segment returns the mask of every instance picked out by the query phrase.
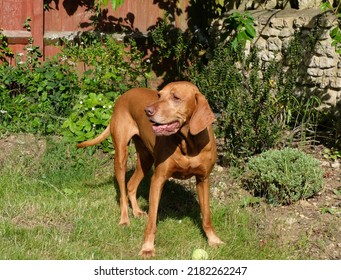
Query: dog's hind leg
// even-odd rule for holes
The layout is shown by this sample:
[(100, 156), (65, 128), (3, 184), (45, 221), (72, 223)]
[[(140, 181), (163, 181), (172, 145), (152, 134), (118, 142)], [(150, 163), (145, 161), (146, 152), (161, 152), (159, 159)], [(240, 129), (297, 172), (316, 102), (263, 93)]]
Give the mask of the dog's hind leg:
[[(123, 114), (121, 112), (120, 119), (116, 118), (117, 121), (112, 122), (111, 132), (113, 143), (115, 149), (114, 164), (114, 170), (116, 179), (119, 186), (120, 194), (120, 208), (121, 216), (119, 224), (122, 225), (129, 225), (130, 222), (128, 214), (128, 198), (126, 188), (126, 172), (127, 168), (128, 148), (129, 143), (133, 136), (136, 132), (136, 126), (131, 118), (128, 115), (125, 119)], [(123, 123), (121, 120), (122, 118), (126, 120)], [(113, 119), (115, 116), (113, 114)]]
[(116, 180), (119, 186), (120, 194), (120, 206), (121, 218), (119, 224), (122, 225), (129, 225), (130, 221), (129, 222), (128, 211), (128, 199), (126, 189), (126, 184), (125, 177), (127, 165), (128, 149), (128, 144), (124, 145), (125, 144), (119, 144), (121, 145), (115, 144), (114, 168)]
[(136, 195), (139, 184), (146, 175), (151, 168), (153, 164), (153, 158), (145, 146), (142, 142), (139, 137), (134, 137), (133, 139), (136, 148), (137, 156), (136, 168), (133, 174), (128, 183), (127, 187), (128, 191), (128, 195), (133, 211), (134, 217), (141, 217), (147, 214), (141, 210), (137, 202)]

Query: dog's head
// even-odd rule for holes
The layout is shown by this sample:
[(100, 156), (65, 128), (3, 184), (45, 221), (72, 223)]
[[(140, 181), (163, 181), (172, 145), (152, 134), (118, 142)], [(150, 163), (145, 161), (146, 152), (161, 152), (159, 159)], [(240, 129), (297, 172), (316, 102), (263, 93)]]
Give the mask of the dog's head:
[(205, 97), (201, 94), (196, 86), (189, 82), (174, 82), (165, 86), (158, 94), (158, 100), (145, 108), (146, 114), (152, 124), (153, 131), (158, 136), (167, 136), (177, 132), (186, 125), (189, 125), (189, 130), (192, 135), (196, 135), (208, 127), (214, 120), (214, 115)]

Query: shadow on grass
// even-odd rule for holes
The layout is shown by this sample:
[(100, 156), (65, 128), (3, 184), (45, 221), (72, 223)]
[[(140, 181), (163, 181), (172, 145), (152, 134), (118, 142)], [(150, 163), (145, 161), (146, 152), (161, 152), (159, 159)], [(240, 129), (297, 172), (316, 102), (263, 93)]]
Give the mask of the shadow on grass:
[[(196, 196), (196, 193), (192, 190), (185, 187), (185, 184), (181, 184), (171, 181), (167, 181), (163, 189), (158, 212), (158, 222), (169, 219), (181, 220), (185, 218), (190, 218), (195, 225), (200, 229), (203, 235), (205, 235), (202, 227), (202, 223), (200, 209)], [(111, 176), (104, 180), (95, 182), (92, 180), (84, 183), (84, 186), (91, 189), (102, 188), (108, 186), (114, 186), (113, 196), (116, 191), (116, 196), (115, 200), (119, 209), (120, 190), (116, 180)], [(151, 172), (141, 181), (137, 194), (137, 199), (141, 198), (148, 202), (145, 204), (139, 205), (143, 211), (148, 212), (149, 202), (149, 195), (150, 183), (152, 172)], [(134, 169), (128, 169), (126, 176), (126, 182), (128, 182), (134, 171)]]
[(164, 187), (160, 203), (158, 214), (158, 220), (161, 221), (165, 219), (171, 218), (172, 219), (181, 220), (187, 217), (191, 219), (196, 226), (200, 229), (203, 235), (202, 224), (200, 212), (200, 208), (194, 192), (190, 190), (185, 188), (184, 185), (169, 181), (167, 181)]
[[(191, 190), (184, 187), (184, 185), (171, 181), (167, 181), (163, 189), (160, 201), (158, 212), (158, 222), (169, 219), (181, 220), (185, 218), (190, 218), (193, 222), (201, 231), (204, 236), (204, 232), (202, 229), (202, 224), (199, 204), (196, 198), (196, 194)], [(149, 202), (149, 194), (150, 184), (152, 172), (148, 172), (150, 173), (142, 180), (138, 189), (137, 195), (137, 199), (142, 198), (147, 201), (147, 205), (140, 205), (141, 209), (148, 213)], [(117, 194), (116, 199), (117, 204), (119, 205), (119, 197), (120, 191), (117, 183), (115, 180), (114, 186)], [(134, 171), (133, 169), (127, 172), (126, 183), (132, 175)]]

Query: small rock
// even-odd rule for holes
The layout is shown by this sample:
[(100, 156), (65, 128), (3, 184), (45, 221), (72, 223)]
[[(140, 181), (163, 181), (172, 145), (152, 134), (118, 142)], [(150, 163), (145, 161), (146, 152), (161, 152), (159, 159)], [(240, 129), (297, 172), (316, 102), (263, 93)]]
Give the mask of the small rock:
[(280, 50), (282, 47), (282, 42), (279, 38), (276, 37), (268, 39), (268, 50), (271, 51), (275, 51), (275, 52)]
[(300, 203), (301, 206), (305, 208), (308, 208), (314, 206), (312, 204), (305, 200), (301, 200)]
[(215, 168), (217, 172), (223, 172), (224, 170), (225, 169), (221, 166), (217, 165), (216, 166)]
[(292, 218), (288, 218), (286, 221), (286, 224), (291, 225), (295, 223), (296, 221), (296, 219), (291, 217)]
[(317, 56), (312, 56), (311, 59), (306, 61), (306, 66), (310, 67), (311, 68), (319, 68), (320, 64), (320, 58)]
[(334, 58), (324, 57), (319, 57), (319, 65), (321, 69), (326, 69), (331, 68), (336, 66), (337, 62)]
[(336, 161), (332, 163), (331, 166), (331, 167), (335, 169), (339, 169), (340, 167), (340, 162), (338, 161)]
[(293, 31), (289, 28), (284, 28), (284, 30), (283, 28), (278, 36), (281, 38), (288, 38), (292, 36), (293, 35)]
[(330, 167), (330, 163), (327, 161), (322, 161), (321, 164), (322, 167)]

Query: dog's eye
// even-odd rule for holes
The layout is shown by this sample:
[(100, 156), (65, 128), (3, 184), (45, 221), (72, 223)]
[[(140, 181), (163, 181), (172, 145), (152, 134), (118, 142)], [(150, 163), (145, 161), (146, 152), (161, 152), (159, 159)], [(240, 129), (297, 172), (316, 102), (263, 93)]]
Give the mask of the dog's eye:
[(159, 93), (157, 93), (157, 97), (160, 99), (161, 98), (161, 94)]
[(179, 97), (175, 94), (173, 94), (173, 100), (176, 101), (181, 101), (181, 98)]

